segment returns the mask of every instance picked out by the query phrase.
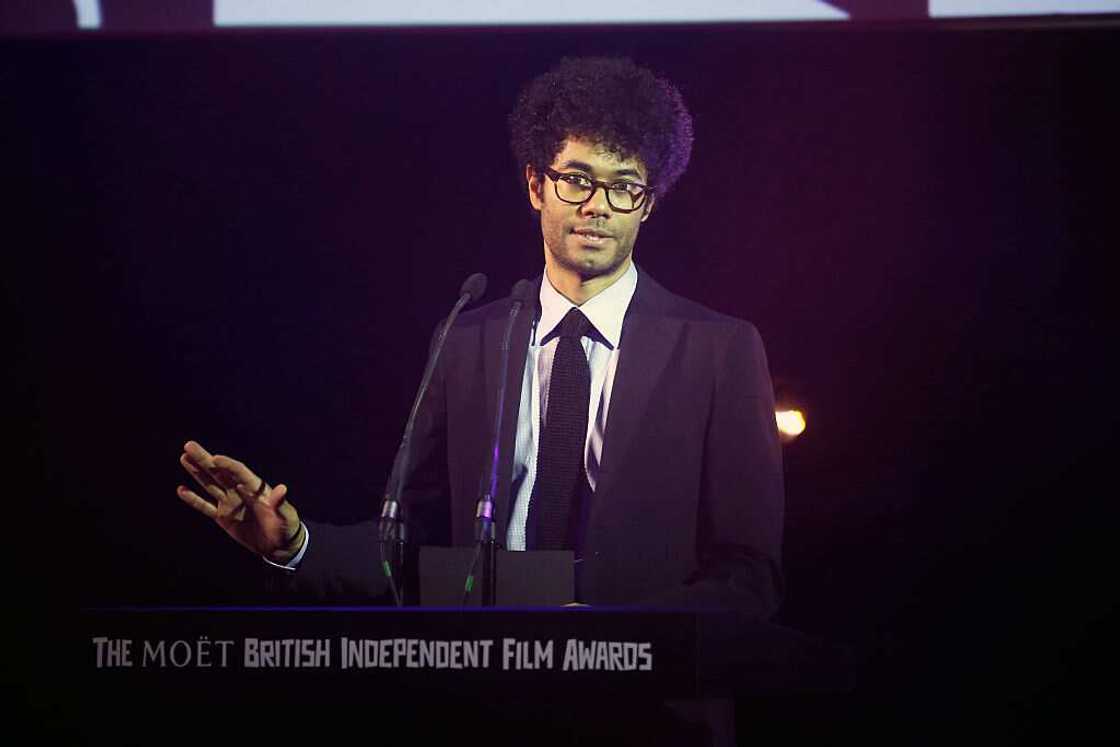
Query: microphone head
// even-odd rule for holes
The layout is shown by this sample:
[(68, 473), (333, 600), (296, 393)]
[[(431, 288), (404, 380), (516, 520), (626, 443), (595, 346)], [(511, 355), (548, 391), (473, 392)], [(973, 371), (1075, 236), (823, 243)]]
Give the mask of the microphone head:
[(484, 294), (487, 284), (487, 277), (481, 273), (474, 273), (466, 279), (461, 287), (460, 296), (467, 296), (472, 302), (480, 299)]
[(514, 302), (527, 303), (532, 299), (535, 288), (531, 281), (524, 279), (520, 279), (514, 285), (511, 291), (511, 297)]

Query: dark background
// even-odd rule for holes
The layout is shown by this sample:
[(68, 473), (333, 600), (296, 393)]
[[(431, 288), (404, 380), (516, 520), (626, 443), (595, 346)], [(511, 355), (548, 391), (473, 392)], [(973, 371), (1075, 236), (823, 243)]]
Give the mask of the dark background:
[[(1114, 251), (1117, 31), (1104, 25), (925, 26), (921, 25), (424, 31), (257, 32), (11, 39), (0, 41), (8, 192), (3, 282), (8, 334), (4, 385), (9, 398), (9, 536), (16, 605), (58, 620), (81, 606), (259, 602), (258, 563), (174, 497), (181, 444), (189, 438), (244, 460), (274, 483), (286, 482), (300, 511), (320, 520), (348, 522), (374, 511), (423, 363), (429, 335), (469, 272), (488, 273), (492, 299), (541, 267), (540, 238), (506, 143), (505, 118), (520, 86), (564, 54), (628, 54), (678, 83), (696, 119), (692, 167), (643, 229), (635, 257), (640, 267), (671, 290), (758, 325), (782, 396), (805, 408), (809, 430), (786, 449), (788, 597), (781, 622), (853, 647), (862, 663), (858, 700), (832, 704), (829, 718), (913, 730), (904, 734), (970, 735), (1001, 743), (1070, 734), (1094, 721), (1108, 703), (1091, 681), (1115, 670), (1105, 625), (1112, 608), (1114, 381), (1108, 362), (1115, 338), (1110, 255)], [(49, 710), (50, 697), (36, 690), (32, 704)]]

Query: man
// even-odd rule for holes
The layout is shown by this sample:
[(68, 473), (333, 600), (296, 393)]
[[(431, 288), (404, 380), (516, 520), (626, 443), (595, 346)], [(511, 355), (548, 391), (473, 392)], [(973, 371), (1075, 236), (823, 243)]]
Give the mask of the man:
[[(519, 314), (513, 333), (496, 511), (497, 537), (510, 550), (558, 548), (574, 549), (578, 562), (577, 603), (733, 609), (761, 619), (773, 615), (781, 598), (780, 549), (783, 508), (782, 475), (771, 384), (761, 339), (754, 327), (668, 293), (633, 263), (633, 251), (641, 227), (686, 168), (692, 144), (691, 119), (675, 87), (626, 60), (590, 58), (566, 60), (528, 85), (510, 118), (513, 150), (523, 174), (531, 207), (540, 214), (545, 266), (534, 296), (540, 304)], [(422, 543), (471, 545), (479, 481), (484, 469), (498, 390), (499, 346), (512, 301), (507, 299), (461, 315), (449, 336), (418, 417), (403, 499)], [(180, 485), (179, 497), (214, 520), (237, 541), (291, 572), (293, 586), (316, 594), (375, 597), (385, 593), (372, 523), (339, 528), (301, 521), (282, 484), (271, 487), (243, 464), (188, 442), (180, 461), (209, 496), (209, 500)]]

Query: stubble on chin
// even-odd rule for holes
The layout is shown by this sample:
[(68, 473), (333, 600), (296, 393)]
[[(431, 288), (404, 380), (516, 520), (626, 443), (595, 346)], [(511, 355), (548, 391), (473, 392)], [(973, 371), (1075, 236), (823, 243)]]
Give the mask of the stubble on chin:
[(549, 247), (549, 253), (558, 266), (567, 271), (575, 273), (584, 281), (611, 275), (618, 271), (626, 262), (630, 255), (631, 251), (622, 251), (616, 252), (605, 262), (598, 261), (600, 255), (592, 254), (583, 259), (574, 257), (563, 251), (558, 252)]

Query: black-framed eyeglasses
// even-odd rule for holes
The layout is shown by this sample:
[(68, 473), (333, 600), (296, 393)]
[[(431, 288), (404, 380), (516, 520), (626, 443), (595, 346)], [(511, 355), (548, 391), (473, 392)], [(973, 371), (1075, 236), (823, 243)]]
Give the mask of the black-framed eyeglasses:
[(582, 204), (590, 200), (599, 187), (603, 188), (611, 208), (618, 212), (627, 213), (640, 209), (648, 196), (654, 192), (653, 187), (636, 182), (624, 181), (609, 182), (593, 179), (581, 173), (562, 173), (546, 167), (544, 173), (554, 181), (556, 195), (561, 201), (571, 204)]

